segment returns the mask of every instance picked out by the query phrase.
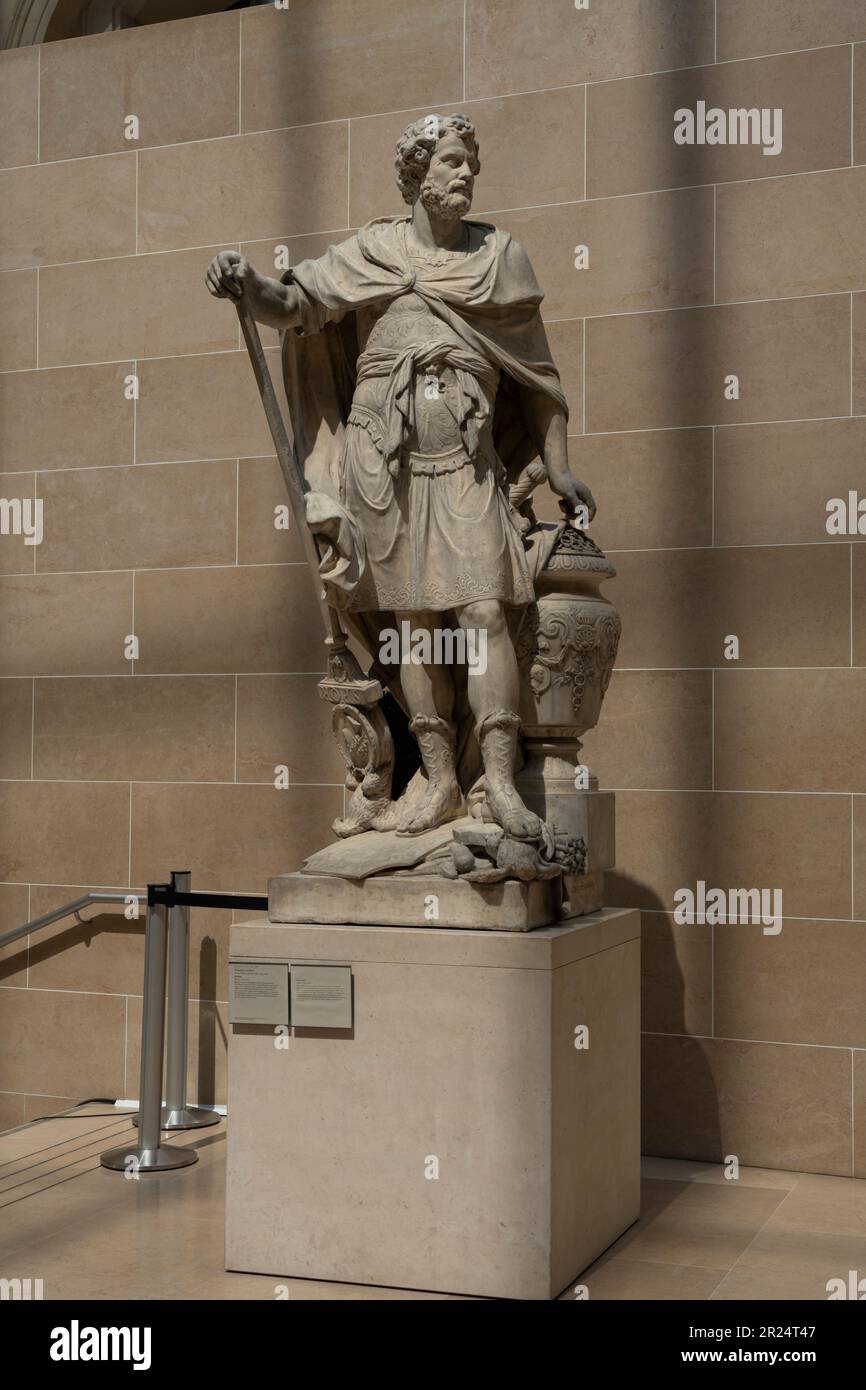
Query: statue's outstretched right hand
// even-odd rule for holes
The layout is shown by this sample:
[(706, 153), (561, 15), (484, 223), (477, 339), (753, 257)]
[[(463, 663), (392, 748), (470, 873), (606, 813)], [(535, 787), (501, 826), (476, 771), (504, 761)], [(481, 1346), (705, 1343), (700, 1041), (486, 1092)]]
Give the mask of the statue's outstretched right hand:
[(223, 250), (213, 259), (208, 268), (205, 279), (209, 291), (214, 297), (240, 299), (244, 291), (244, 283), (251, 271), (250, 263), (239, 252), (232, 250)]

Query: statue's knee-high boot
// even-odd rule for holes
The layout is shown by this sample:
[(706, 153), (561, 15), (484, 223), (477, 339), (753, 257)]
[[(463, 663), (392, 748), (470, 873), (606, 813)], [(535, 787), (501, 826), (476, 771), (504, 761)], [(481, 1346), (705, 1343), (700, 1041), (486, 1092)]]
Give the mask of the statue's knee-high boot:
[[(401, 818), (398, 828), (405, 831), (412, 829), (418, 831), (429, 828), (455, 818), (463, 812), (464, 807), (456, 772), (456, 729), (453, 724), (436, 715), (419, 714), (410, 721), (409, 728), (417, 740), (428, 781), (426, 806), (415, 803)], [(429, 806), (429, 797), (435, 797), (439, 803), (433, 811)]]
[(541, 833), (540, 819), (527, 809), (514, 786), (514, 780), (521, 723), (518, 715), (512, 711), (500, 709), (492, 711), (482, 718), (476, 727), (476, 733), (482, 756), (486, 783), (487, 815), (501, 825), (507, 833), (520, 839), (534, 839)]

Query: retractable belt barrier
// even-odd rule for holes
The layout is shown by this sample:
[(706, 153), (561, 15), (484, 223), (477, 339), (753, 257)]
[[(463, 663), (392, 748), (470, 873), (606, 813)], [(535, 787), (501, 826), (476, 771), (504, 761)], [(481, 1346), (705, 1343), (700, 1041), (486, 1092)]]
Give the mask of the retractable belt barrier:
[[(189, 908), (195, 906), (229, 910), (267, 911), (268, 901), (266, 896), (236, 896), (190, 890), (190, 871), (172, 871), (170, 884), (148, 884), (147, 893), (139, 1103), (137, 1142), (106, 1150), (100, 1157), (104, 1167), (131, 1174), (190, 1166), (199, 1159), (196, 1150), (160, 1143), (162, 1130), (180, 1131), (217, 1124), (219, 1116), (215, 1111), (187, 1105), (189, 953)], [(162, 1101), (163, 1066), (166, 1048), (166, 985), (168, 980), (168, 1018), (165, 1105)]]

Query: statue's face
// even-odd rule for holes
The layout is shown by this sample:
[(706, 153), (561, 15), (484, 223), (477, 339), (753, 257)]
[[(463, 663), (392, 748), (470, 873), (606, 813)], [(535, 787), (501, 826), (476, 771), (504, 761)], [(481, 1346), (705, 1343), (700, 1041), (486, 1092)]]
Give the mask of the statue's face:
[(456, 218), (465, 215), (471, 208), (474, 178), (471, 166), (471, 150), (454, 130), (447, 130), (438, 142), (420, 190), (420, 199), (425, 209), (440, 216)]

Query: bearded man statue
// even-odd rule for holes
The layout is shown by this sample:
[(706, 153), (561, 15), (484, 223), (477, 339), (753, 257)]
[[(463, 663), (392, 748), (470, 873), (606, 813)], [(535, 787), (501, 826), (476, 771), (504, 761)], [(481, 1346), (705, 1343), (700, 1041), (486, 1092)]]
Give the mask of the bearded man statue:
[(212, 261), (206, 280), (214, 296), (242, 298), (253, 318), (282, 332), (284, 377), (297, 451), (309, 488), (307, 520), (327, 549), (321, 572), (331, 601), (375, 657), (386, 628), (433, 633), (447, 625), (486, 636), (486, 670), (471, 671), (431, 660), (375, 669), (401, 700), (423, 764), (401, 795), (366, 820), (335, 826), (343, 835), (371, 827), (414, 835), (465, 815), (470, 794), (480, 799), (482, 813), (514, 839), (537, 842), (543, 833), (539, 817), (526, 807), (514, 784), (519, 755), (520, 685), (514, 642), (523, 616), (535, 598), (533, 584), (563, 527), (532, 527), (523, 500), (531, 490), (525, 480), (546, 477), (566, 514), (591, 520), (596, 508), (590, 491), (569, 472), (566, 443), (567, 407), (539, 313), (542, 295), (526, 253), (506, 231), (467, 218), (480, 165), (475, 129), (466, 115), (429, 116), (411, 123), (397, 142), (396, 179), (409, 213), (375, 219), (321, 257), (302, 261), (278, 280), (261, 275), (236, 251), (223, 251)]

